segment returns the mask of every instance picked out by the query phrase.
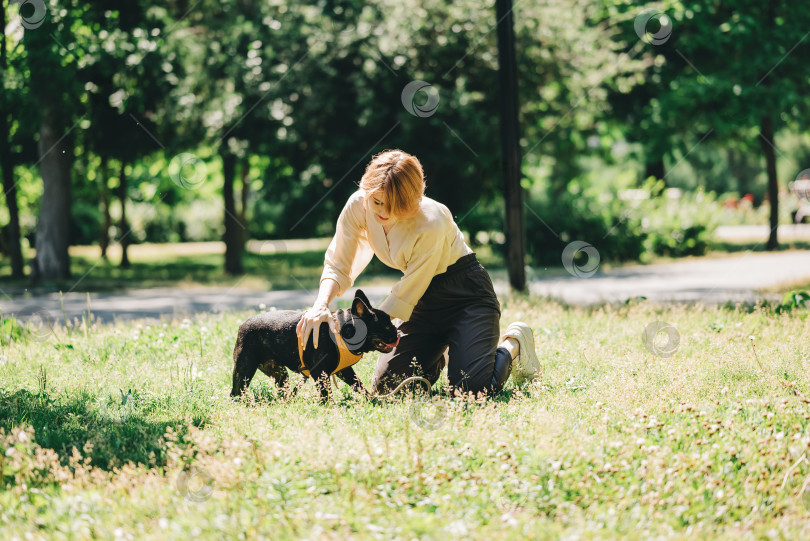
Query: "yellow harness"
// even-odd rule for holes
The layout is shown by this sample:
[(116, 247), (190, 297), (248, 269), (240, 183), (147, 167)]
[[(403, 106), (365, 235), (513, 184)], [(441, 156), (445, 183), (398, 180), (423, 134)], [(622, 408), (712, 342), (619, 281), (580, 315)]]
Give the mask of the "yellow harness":
[[(334, 374), (357, 363), (362, 358), (362, 354), (356, 354), (350, 351), (339, 333), (331, 333), (335, 340), (339, 353), (339, 360), (337, 368), (329, 375)], [(298, 338), (298, 348), (300, 363), (299, 371), (307, 377), (311, 377), (310, 371), (306, 367), (303, 358), (303, 345), (301, 341), (301, 335)]]

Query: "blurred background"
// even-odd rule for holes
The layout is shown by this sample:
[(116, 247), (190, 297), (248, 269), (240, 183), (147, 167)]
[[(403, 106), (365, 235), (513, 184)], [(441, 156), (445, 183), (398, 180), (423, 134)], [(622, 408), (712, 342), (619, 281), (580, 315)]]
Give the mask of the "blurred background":
[[(504, 207), (499, 125), (498, 52), (494, 3), (475, 0), (157, 1), (2, 0), (0, 155), (5, 196), (0, 209), (0, 279), (10, 287), (39, 283), (97, 288), (176, 281), (211, 282), (251, 275), (259, 287), (314, 287), (337, 216), (374, 153), (396, 147), (416, 155), (426, 168), (427, 195), (448, 206), (476, 252), (492, 267), (504, 266)], [(651, 261), (711, 252), (807, 246), (800, 236), (780, 243), (775, 225), (802, 221), (807, 204), (801, 181), (810, 167), (809, 105), (810, 11), (803, 2), (714, 1), (698, 0), (652, 3), (623, 0), (519, 0), (513, 3), (528, 265), (558, 267), (564, 246), (580, 238), (596, 247), (603, 262)], [(371, 271), (385, 272), (375, 259)]]

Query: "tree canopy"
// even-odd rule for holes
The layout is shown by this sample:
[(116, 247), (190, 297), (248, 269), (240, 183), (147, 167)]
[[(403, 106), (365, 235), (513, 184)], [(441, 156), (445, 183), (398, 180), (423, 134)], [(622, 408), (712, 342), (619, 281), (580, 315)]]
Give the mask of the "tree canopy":
[[(503, 229), (495, 6), (467, 0), (342, 0), (291, 2), (287, 0), (90, 2), (31, 0), (3, 3), (0, 117), (0, 157), (6, 206), (0, 217), (3, 234), (2, 251), (12, 259), (12, 274), (19, 277), (24, 266), (20, 245), (37, 248), (32, 274), (50, 279), (69, 275), (68, 244), (110, 242), (110, 233), (120, 242), (225, 238), (227, 271), (238, 275), (246, 239), (320, 236), (332, 233), (335, 218), (373, 153), (399, 147), (419, 157), (427, 173), (428, 195), (446, 204), (470, 234)], [(521, 145), (525, 188), (544, 186), (557, 197), (598, 170), (618, 165), (635, 172), (638, 185), (651, 176), (677, 185), (670, 172), (683, 161), (727, 163), (727, 170), (704, 175), (748, 176), (761, 170), (772, 212), (770, 247), (776, 248), (779, 192), (791, 178), (779, 177), (778, 162), (795, 160), (778, 149), (781, 134), (805, 134), (801, 120), (808, 110), (808, 12), (798, 1), (719, 3), (700, 0), (649, 3), (630, 0), (552, 0), (514, 4)]]

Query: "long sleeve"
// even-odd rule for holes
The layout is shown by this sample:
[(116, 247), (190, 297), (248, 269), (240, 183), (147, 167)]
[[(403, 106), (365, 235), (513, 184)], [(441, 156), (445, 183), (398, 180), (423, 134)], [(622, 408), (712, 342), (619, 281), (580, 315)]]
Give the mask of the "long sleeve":
[(404, 275), (399, 282), (394, 285), (390, 294), (379, 307), (391, 316), (405, 321), (409, 319), (415, 306), (426, 290), (433, 278), (441, 268), (447, 269), (446, 255), (447, 251), (445, 246), (446, 240), (444, 229), (434, 228), (423, 230), (419, 235), (414, 244), (412, 252), (413, 256), (404, 270)]
[(349, 199), (341, 212), (337, 222), (335, 234), (325, 254), (324, 267), (320, 281), (329, 278), (333, 279), (337, 282), (339, 287), (338, 296), (342, 295), (351, 287), (358, 276), (372, 259), (374, 252), (369, 243), (366, 229), (362, 196), (359, 191), (354, 193)]

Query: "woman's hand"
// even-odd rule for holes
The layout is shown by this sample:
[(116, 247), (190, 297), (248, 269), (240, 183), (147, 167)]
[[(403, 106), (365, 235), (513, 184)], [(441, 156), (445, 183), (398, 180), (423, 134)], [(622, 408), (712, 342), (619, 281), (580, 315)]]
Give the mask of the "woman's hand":
[(313, 345), (316, 350), (318, 347), (318, 342), (320, 325), (326, 321), (333, 333), (337, 333), (337, 323), (329, 310), (327, 305), (321, 304), (316, 304), (306, 312), (296, 327), (296, 332), (305, 350), (310, 333), (313, 333)]

